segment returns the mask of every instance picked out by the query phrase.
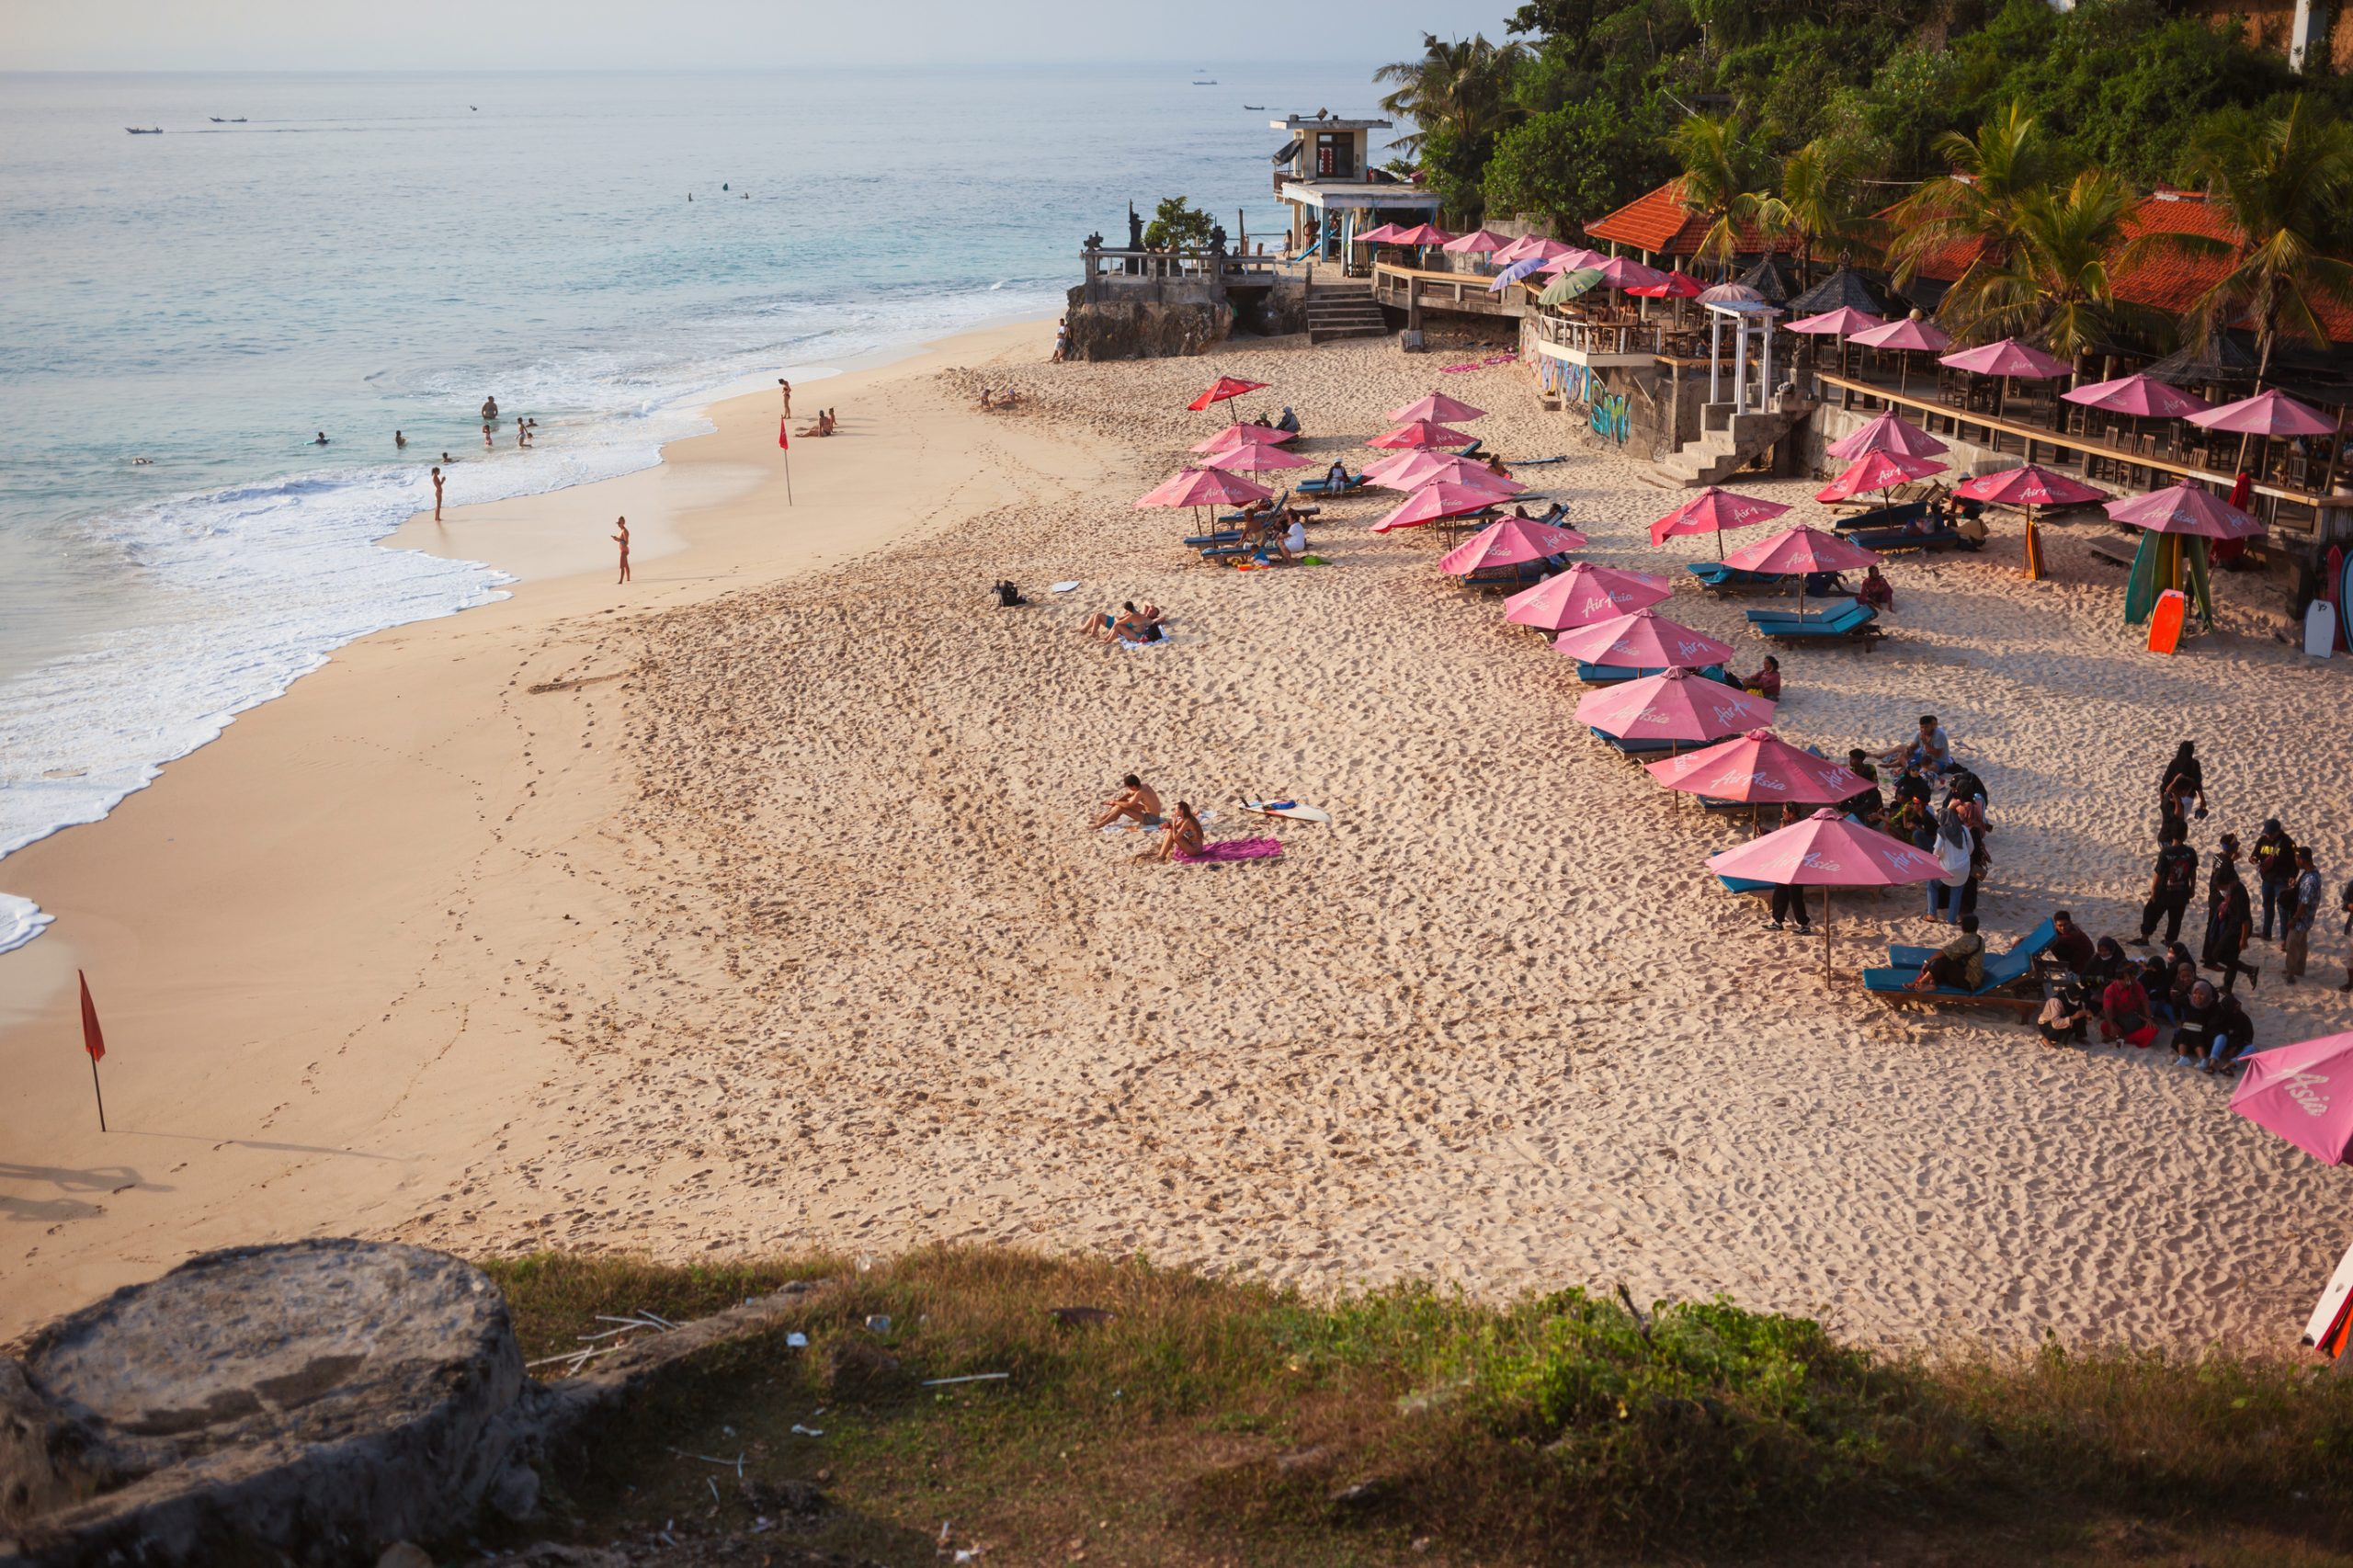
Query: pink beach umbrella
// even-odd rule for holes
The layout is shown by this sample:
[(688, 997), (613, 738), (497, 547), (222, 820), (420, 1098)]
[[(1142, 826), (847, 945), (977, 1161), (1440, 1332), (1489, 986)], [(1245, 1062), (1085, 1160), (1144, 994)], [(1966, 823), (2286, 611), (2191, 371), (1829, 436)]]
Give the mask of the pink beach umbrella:
[(1394, 223), (1384, 223), (1360, 233), (1356, 237), (1358, 243), (1371, 244), (1393, 243), (1400, 231)]
[[(1935, 857), (1889, 835), (1853, 822), (1832, 805), (1750, 843), (1710, 856), (1707, 865), (1717, 875), (1746, 881), (1824, 889), (1824, 979), (1831, 974), (1830, 891), (1838, 887), (1881, 887), (1916, 884), (1942, 877), (1942, 870)], [(1863, 788), (1859, 778), (1852, 794)]]
[(1665, 580), (1654, 575), (1575, 562), (1564, 571), (1505, 599), (1505, 620), (1555, 633), (1621, 616), (1668, 599), (1673, 590)]
[(1657, 286), (1665, 283), (1667, 274), (1624, 256), (1606, 258), (1597, 267), (1606, 281), (1621, 290)]
[(2030, 508), (2039, 506), (2072, 506), (2108, 499), (2109, 492), (2030, 463), (1968, 480), (1956, 488), (1955, 494), (1961, 497), (2006, 506)]
[(1901, 352), (1904, 357), (1900, 360), (1899, 392), (1908, 386), (1909, 354), (1915, 351), (1940, 352), (1950, 346), (1950, 335), (1930, 322), (1907, 317), (1851, 335), (1847, 341), (1861, 347)]
[(1679, 270), (1668, 270), (1657, 284), (1643, 284), (1628, 287), (1625, 291), (1630, 294), (1646, 298), (1660, 298), (1675, 300), (1696, 299), (1704, 290), (1704, 284)]
[(1663, 544), (1667, 537), (1707, 532), (1716, 534), (1719, 557), (1722, 555), (1722, 533), (1774, 519), (1790, 509), (1786, 504), (1733, 494), (1711, 485), (1651, 525), (1651, 539), (1654, 547)]
[(1885, 324), (1881, 317), (1850, 307), (1842, 306), (1833, 311), (1790, 322), (1783, 329), (1792, 333), (1808, 335), (1829, 335), (1845, 338), (1869, 329)]
[(1573, 247), (1552, 255), (1539, 270), (1541, 274), (1554, 276), (1583, 268), (1597, 268), (1612, 258), (1586, 247)]
[(1399, 245), (1417, 247), (1442, 246), (1454, 237), (1443, 230), (1426, 222), (1398, 230), (1388, 242)]
[(1860, 493), (1880, 491), (1884, 506), (1887, 494), (1897, 485), (1946, 470), (1947, 464), (1927, 459), (1910, 457), (1884, 450), (1874, 450), (1860, 458), (1816, 494), (1815, 500), (1827, 503), (1848, 499)]
[(1373, 532), (1382, 534), (1442, 519), (1487, 510), (1498, 505), (1502, 498), (1495, 491), (1438, 480), (1423, 487), (1371, 527)]
[(1316, 465), (1313, 460), (1272, 445), (1245, 442), (1211, 453), (1203, 460), (1206, 466), (1232, 472), (1256, 472), (1302, 469)]
[(1467, 445), (1476, 438), (1460, 431), (1426, 419), (1404, 423), (1395, 429), (1371, 438), (1366, 445), (1379, 449), (1403, 449)]
[(2077, 387), (2061, 393), (2063, 401), (2136, 418), (2180, 418), (2194, 415), (2213, 406), (2207, 400), (2142, 374), (2136, 374)]
[(1805, 751), (1760, 728), (1689, 756), (1645, 765), (1665, 787), (1707, 799), (1756, 804), (1836, 804), (1861, 792), (1867, 782), (1845, 766)]
[(1399, 424), (1433, 423), (1441, 425), (1479, 419), (1485, 416), (1485, 412), (1440, 392), (1434, 392), (1423, 398), (1390, 413), (1387, 417)]
[(1498, 265), (1506, 265), (1532, 257), (1541, 260), (1548, 260), (1568, 253), (1572, 247), (1549, 237), (1529, 235), (1515, 241), (1495, 254), (1495, 260)]
[(2188, 415), (2189, 423), (2205, 428), (2267, 437), (2291, 437), (2333, 434), (2336, 428), (2335, 422), (2275, 389), (2240, 401)]
[(2009, 379), (2047, 380), (2070, 375), (2073, 367), (2067, 362), (2011, 337), (1940, 357), (1940, 364), (1972, 373)]
[(1695, 668), (1720, 664), (1733, 654), (1732, 646), (1659, 615), (1653, 609), (1645, 607), (1621, 616), (1563, 631), (1553, 644), (1555, 651), (1586, 663), (1612, 667), (1646, 668), (1683, 667)]
[(1891, 410), (1875, 417), (1824, 449), (1828, 455), (1845, 460), (1858, 460), (1876, 451), (1888, 451), (1903, 457), (1926, 458), (1948, 451), (1948, 444), (1900, 417)]
[(2105, 508), (2111, 518), (2154, 531), (2195, 535), (2215, 540), (2244, 540), (2260, 536), (2266, 529), (2256, 518), (2207, 490), (2186, 481), (2145, 494), (2108, 502)]
[[(1773, 574), (1835, 573), (1870, 565), (1881, 560), (1879, 554), (1836, 536), (1801, 525), (1733, 552), (1724, 562), (1734, 569)], [(1804, 580), (1801, 576), (1798, 614), (1804, 615)]]
[(1134, 503), (1134, 508), (1159, 507), (1208, 507), (1271, 499), (1272, 492), (1250, 481), (1218, 470), (1188, 467)]
[(2353, 1140), (2353, 1033), (2339, 1033), (2246, 1055), (2245, 1075), (2230, 1099), (2231, 1111), (2279, 1136), (2326, 1165), (2344, 1165)]
[(1447, 574), (1466, 576), (1482, 569), (1507, 567), (1550, 558), (1586, 546), (1587, 538), (1575, 530), (1518, 517), (1505, 517), (1488, 526), (1440, 558), (1438, 568)]
[(1765, 698), (1678, 667), (1597, 690), (1581, 699), (1574, 712), (1577, 721), (1616, 738), (1698, 744), (1740, 734), (1769, 722), (1778, 704)]
[(1445, 251), (1457, 254), (1486, 253), (1491, 256), (1514, 244), (1511, 237), (1495, 233), (1483, 227), (1443, 243), (1440, 248)]
[(1517, 495), (1528, 488), (1523, 483), (1495, 473), (1476, 460), (1425, 449), (1414, 449), (1398, 458), (1367, 467), (1366, 473), (1374, 486), (1409, 493), (1434, 482), (1443, 481), (1490, 491), (1499, 496)]
[(1294, 439), (1294, 433), (1250, 424), (1235, 424), (1189, 449), (1196, 453), (1205, 453), (1229, 449), (1242, 444), (1283, 445)]

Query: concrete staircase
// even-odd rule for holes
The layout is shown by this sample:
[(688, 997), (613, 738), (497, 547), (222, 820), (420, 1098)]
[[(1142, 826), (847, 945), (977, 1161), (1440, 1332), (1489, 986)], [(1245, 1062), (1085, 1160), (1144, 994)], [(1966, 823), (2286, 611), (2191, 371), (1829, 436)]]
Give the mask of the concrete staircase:
[(1805, 410), (1777, 409), (1732, 415), (1726, 410), (1722, 426), (1705, 429), (1699, 437), (1654, 464), (1647, 478), (1666, 488), (1699, 488), (1722, 483), (1748, 466), (1759, 454), (1787, 435)]
[(1312, 281), (1307, 290), (1305, 307), (1311, 345), (1319, 345), (1328, 341), (1388, 335), (1392, 330), (1369, 282), (1327, 283)]

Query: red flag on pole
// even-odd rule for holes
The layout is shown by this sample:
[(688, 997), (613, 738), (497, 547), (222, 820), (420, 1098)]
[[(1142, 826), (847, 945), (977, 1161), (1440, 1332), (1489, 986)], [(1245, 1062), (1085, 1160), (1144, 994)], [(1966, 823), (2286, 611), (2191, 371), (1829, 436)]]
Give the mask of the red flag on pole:
[(788, 431), (789, 427), (789, 416), (780, 419), (779, 439), (779, 447), (783, 449), (789, 449)]
[(94, 1063), (106, 1054), (104, 1040), (92, 996), (85, 976), (77, 969), (77, 976), (80, 980), (80, 1006), (85, 1048)]

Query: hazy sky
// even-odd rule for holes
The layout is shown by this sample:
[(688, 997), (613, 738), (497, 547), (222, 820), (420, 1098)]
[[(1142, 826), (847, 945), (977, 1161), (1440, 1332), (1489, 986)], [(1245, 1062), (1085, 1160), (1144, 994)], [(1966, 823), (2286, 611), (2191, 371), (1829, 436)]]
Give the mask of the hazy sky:
[(791, 66), (795, 64), (1046, 61), (1156, 61), (1190, 66), (1233, 60), (1372, 62), (1415, 53), (1421, 31), (1499, 38), (1518, 0), (1331, 0), (1281, 6), (1234, 0), (0, 0), (0, 69), (88, 70), (682, 68)]

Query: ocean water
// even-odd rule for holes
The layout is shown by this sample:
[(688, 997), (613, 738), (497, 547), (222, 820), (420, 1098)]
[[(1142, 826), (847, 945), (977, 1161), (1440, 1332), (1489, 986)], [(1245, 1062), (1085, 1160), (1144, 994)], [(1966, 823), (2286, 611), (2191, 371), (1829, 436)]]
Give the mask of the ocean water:
[[(0, 74), (0, 952), (35, 935), (45, 917), (6, 890), (6, 855), (62, 827), (92, 820), (360, 634), (479, 605), (501, 594), (497, 573), (378, 543), (431, 496), (426, 469), (446, 449), (453, 504), (530, 494), (649, 466), (718, 388), (1058, 309), (1089, 231), (1123, 237), (1125, 207), (1182, 193), (1233, 228), (1279, 233), (1267, 173), (1282, 110), (1369, 112), (1370, 64), (1187, 64), (677, 74)], [(483, 450), (476, 411), (485, 394), (541, 424), (535, 449)]]

